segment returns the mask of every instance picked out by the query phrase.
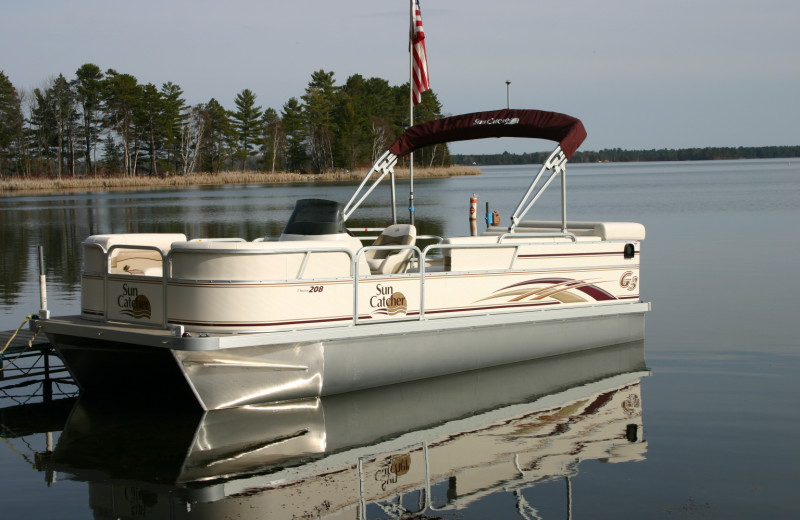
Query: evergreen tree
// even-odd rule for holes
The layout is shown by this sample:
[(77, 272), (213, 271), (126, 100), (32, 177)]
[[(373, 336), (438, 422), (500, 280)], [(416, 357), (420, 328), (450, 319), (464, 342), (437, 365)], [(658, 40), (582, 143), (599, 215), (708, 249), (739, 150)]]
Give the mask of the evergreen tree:
[(261, 106), (255, 106), (255, 101), (256, 95), (248, 89), (245, 89), (235, 97), (236, 112), (231, 113), (237, 138), (237, 148), (236, 155), (241, 161), (241, 168), (243, 172), (246, 167), (246, 162), (252, 148), (262, 133), (260, 126), (262, 113)]
[(76, 78), (74, 84), (77, 101), (82, 110), (82, 118), (83, 136), (85, 148), (85, 173), (96, 172), (96, 166), (93, 170), (93, 156), (99, 137), (99, 115), (103, 74), (97, 65), (88, 63), (81, 66), (76, 72)]
[(315, 172), (323, 172), (333, 167), (333, 142), (336, 129), (334, 117), (336, 91), (334, 73), (319, 70), (314, 72), (305, 93), (302, 97), (305, 117), (307, 138), (307, 150)]
[(114, 69), (109, 69), (106, 73), (106, 77), (103, 83), (103, 99), (106, 116), (106, 126), (118, 134), (122, 148), (122, 175), (135, 175), (135, 164), (134, 149), (135, 139), (134, 112), (141, 100), (141, 88), (133, 75), (117, 73)]
[(164, 124), (165, 100), (154, 84), (150, 83), (140, 86), (140, 101), (135, 105), (134, 114), (138, 141), (142, 143), (150, 162), (150, 175), (158, 175), (158, 157), (159, 151), (162, 147), (166, 129)]
[(11, 166), (16, 162), (16, 153), (13, 147), (15, 142), (19, 142), (22, 134), (23, 120), (20, 98), (16, 89), (4, 72), (0, 70), (0, 177), (7, 175), (16, 168)]
[(181, 149), (182, 145), (181, 138), (183, 130), (187, 117), (188, 108), (185, 101), (182, 97), (183, 93), (182, 89), (177, 85), (170, 82), (165, 82), (161, 88), (161, 95), (163, 102), (162, 126), (163, 136), (165, 141), (164, 145), (167, 155), (166, 159), (171, 169), (177, 169), (177, 163), (181, 157)]
[(51, 80), (47, 86), (34, 89), (33, 94), (30, 122), (34, 153), (35, 166), (37, 170), (55, 174), (60, 178), (64, 168), (65, 148), (69, 153), (76, 116), (73, 92), (63, 75), (59, 75), (56, 79)]
[(228, 113), (217, 100), (212, 98), (202, 109), (202, 113), (204, 120), (204, 128), (201, 135), (200, 158), (200, 168), (215, 173), (220, 172), (227, 159), (232, 141), (235, 139), (235, 131), (229, 117)]
[[(30, 97), (30, 118), (4, 115), (0, 123), (0, 160), (3, 173), (9, 169), (13, 147), (17, 171), (61, 174), (68, 165), (74, 176), (77, 160), (86, 172), (97, 171), (97, 150), (103, 131), (108, 132), (102, 148), (108, 153), (105, 164), (125, 175), (136, 175), (139, 156), (151, 174), (198, 169), (215, 172), (231, 167), (246, 169), (253, 153), (259, 153), (258, 167), (272, 171), (281, 167), (289, 170), (321, 172), (340, 167), (350, 169), (370, 165), (408, 125), (408, 85), (392, 86), (385, 80), (352, 75), (342, 87), (336, 85), (334, 73), (323, 69), (313, 72), (303, 95), (286, 102), (280, 111), (260, 109), (253, 92), (245, 88), (236, 97), (234, 111), (228, 112), (214, 99), (194, 110), (191, 118), (180, 87), (170, 82), (163, 83), (159, 91), (153, 84), (140, 85), (135, 77), (108, 69), (104, 75), (95, 64), (87, 63), (78, 68), (71, 83), (61, 76), (51, 80), (47, 86), (33, 91)], [(432, 91), (427, 91), (416, 109), (416, 123), (441, 116), (441, 106)], [(445, 164), (450, 160), (445, 145), (417, 152), (416, 157), (420, 165)], [(3, 110), (15, 105), (21, 114), (20, 93), (12, 97), (13, 87), (4, 76), (0, 82)], [(16, 135), (16, 144), (9, 144), (9, 133)]]
[(75, 159), (74, 148), (75, 126), (78, 115), (76, 111), (76, 98), (71, 86), (61, 73), (54, 81), (49, 93), (51, 99), (57, 139), (57, 174), (60, 179), (62, 173), (64, 160), (69, 157), (70, 173), (75, 176)]
[(348, 78), (340, 93), (339, 99), (338, 116), (340, 127), (339, 155), (341, 162), (351, 168), (361, 165), (372, 164), (402, 130), (402, 120), (398, 120), (398, 116), (394, 106), (392, 89), (387, 81), (379, 78), (364, 79), (361, 75), (356, 74)]
[(103, 143), (103, 149), (101, 162), (103, 167), (108, 170), (114, 170), (119, 171), (120, 166), (123, 161), (120, 147), (114, 140), (113, 136), (109, 133), (108, 133)]
[(286, 149), (285, 153), (286, 161), (286, 169), (289, 171), (300, 171), (304, 170), (307, 158), (305, 148), (305, 143), (307, 135), (303, 109), (297, 98), (293, 97), (283, 106), (281, 118), (283, 125), (286, 142)]
[(356, 114), (356, 101), (351, 95), (342, 89), (339, 94), (336, 110), (336, 118), (338, 131), (334, 153), (335, 163), (348, 169), (355, 168), (364, 152), (363, 147), (362, 122)]
[(53, 170), (51, 161), (55, 130), (52, 101), (47, 94), (49, 87), (43, 89), (35, 88), (32, 93), (29, 124), (30, 122), (30, 129), (29, 135), (31, 160), (33, 169), (40, 172), (50, 174)]

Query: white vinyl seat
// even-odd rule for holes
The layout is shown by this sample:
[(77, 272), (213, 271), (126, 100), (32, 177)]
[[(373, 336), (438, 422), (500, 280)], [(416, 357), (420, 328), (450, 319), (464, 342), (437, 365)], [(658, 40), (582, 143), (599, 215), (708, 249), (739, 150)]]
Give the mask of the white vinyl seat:
[[(369, 250), (364, 254), (372, 274), (396, 274), (405, 272), (412, 257), (413, 249), (401, 249), (393, 250), (387, 249), (385, 250)], [(386, 228), (372, 245), (377, 246), (404, 245), (414, 245), (416, 238), (416, 227), (409, 224), (396, 224)]]

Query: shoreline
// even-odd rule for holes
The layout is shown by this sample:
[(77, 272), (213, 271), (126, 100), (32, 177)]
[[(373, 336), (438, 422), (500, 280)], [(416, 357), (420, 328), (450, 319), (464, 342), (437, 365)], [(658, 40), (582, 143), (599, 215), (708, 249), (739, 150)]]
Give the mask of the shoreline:
[[(30, 194), (48, 194), (77, 191), (100, 191), (124, 189), (133, 190), (141, 189), (212, 185), (305, 183), (318, 182), (360, 182), (367, 173), (366, 169), (350, 171), (339, 171), (320, 174), (305, 174), (289, 172), (270, 173), (254, 171), (227, 171), (216, 174), (198, 173), (184, 176), (176, 175), (165, 177), (86, 177), (75, 178), (63, 176), (59, 179), (33, 179), (17, 178), (0, 180), (0, 196), (14, 196)], [(481, 175), (482, 171), (479, 167), (458, 165), (447, 167), (415, 168), (414, 173), (415, 179), (434, 178)], [(395, 168), (396, 178), (405, 179), (409, 177), (409, 168)]]

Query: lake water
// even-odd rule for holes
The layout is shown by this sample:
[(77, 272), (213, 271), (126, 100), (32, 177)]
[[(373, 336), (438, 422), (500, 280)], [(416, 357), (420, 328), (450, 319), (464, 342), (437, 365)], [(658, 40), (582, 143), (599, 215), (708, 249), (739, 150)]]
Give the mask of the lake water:
[[(253, 422), (232, 414), (197, 416), (170, 411), (109, 409), (100, 404), (80, 402), (64, 425), (71, 402), (57, 413), (31, 419), (30, 431), (7, 432), (0, 448), (0, 518), (311, 518), (328, 514), (336, 518), (396, 518), (403, 512), (439, 518), (799, 518), (796, 491), (800, 482), (800, 338), (798, 334), (800, 281), (800, 159), (784, 160), (570, 165), (568, 176), (568, 219), (577, 220), (639, 221), (648, 229), (642, 248), (642, 299), (652, 302), (645, 341), (574, 358), (549, 360), (496, 371), (321, 401), (301, 409), (274, 411)], [(135, 192), (80, 193), (0, 198), (1, 286), (0, 330), (10, 330), (38, 308), (37, 245), (44, 246), (50, 310), (55, 314), (79, 313), (80, 241), (90, 234), (118, 232), (183, 232), (192, 237), (278, 235), (297, 198), (319, 197), (346, 202), (354, 186), (341, 184), (270, 186), (252, 185)], [(480, 177), (420, 180), (414, 184), (420, 233), (467, 234), (468, 197), (474, 192), (506, 221), (532, 173), (531, 167), (488, 167)], [(302, 460), (256, 458), (264, 467), (246, 466), (244, 452), (211, 462), (193, 459), (193, 449), (229, 426), (262, 434), (270, 444), (247, 450), (247, 457), (289, 441), (275, 429), (296, 427), (299, 421), (328, 442), (328, 454), (306, 445)], [(351, 220), (354, 225), (387, 224), (389, 192), (384, 188)], [(528, 218), (560, 218), (557, 185)], [(423, 467), (429, 473), (430, 495), (423, 484), (400, 486)], [(228, 463), (245, 470), (240, 477), (216, 480)], [(200, 473), (209, 485), (183, 484), (178, 481)], [(16, 403), (0, 395), (0, 409)]]

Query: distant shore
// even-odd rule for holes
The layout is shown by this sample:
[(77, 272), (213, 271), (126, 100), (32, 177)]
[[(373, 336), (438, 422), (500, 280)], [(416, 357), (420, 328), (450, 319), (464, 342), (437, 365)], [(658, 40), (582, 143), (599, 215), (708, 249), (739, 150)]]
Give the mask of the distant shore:
[[(150, 176), (122, 177), (99, 177), (87, 176), (75, 178), (63, 175), (61, 179), (43, 178), (12, 178), (0, 180), (0, 196), (11, 196), (32, 193), (42, 194), (75, 191), (131, 190), (142, 189), (208, 185), (297, 183), (320, 182), (346, 182), (361, 181), (368, 171), (364, 170), (340, 171), (318, 174), (305, 174), (289, 172), (229, 171), (215, 174), (199, 173), (184, 176), (174, 175), (162, 177)], [(472, 166), (450, 166), (452, 167), (414, 168), (415, 179), (481, 175), (480, 168)], [(397, 178), (409, 178), (409, 169), (398, 167), (395, 172)]]
[[(716, 147), (673, 149), (632, 150), (608, 149), (597, 151), (577, 151), (570, 159), (570, 164), (582, 163), (691, 161), (712, 160), (769, 159), (792, 159), (800, 156), (800, 146), (791, 145), (787, 146), (735, 147)], [(550, 152), (541, 152), (514, 154), (506, 153), (500, 154), (483, 154), (479, 155), (451, 154), (452, 164), (483, 165), (500, 165), (539, 164), (545, 161)]]

